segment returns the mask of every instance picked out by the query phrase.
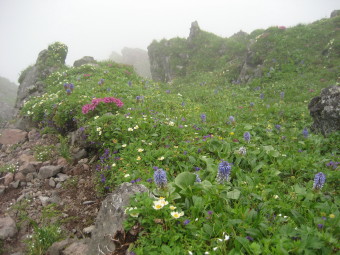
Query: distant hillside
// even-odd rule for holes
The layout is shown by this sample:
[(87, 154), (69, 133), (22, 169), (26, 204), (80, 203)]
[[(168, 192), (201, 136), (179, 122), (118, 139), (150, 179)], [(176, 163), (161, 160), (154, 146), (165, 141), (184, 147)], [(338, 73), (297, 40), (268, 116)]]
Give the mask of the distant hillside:
[(147, 78), (151, 78), (150, 66), (149, 59), (147, 51), (141, 49), (135, 48), (124, 48), (121, 52), (121, 54), (120, 54), (116, 52), (112, 52), (109, 58), (111, 60), (116, 61), (114, 62), (125, 64), (132, 65), (137, 73), (141, 76)]
[(243, 83), (257, 77), (268, 77), (268, 79), (277, 79), (286, 73), (322, 72), (325, 79), (332, 79), (338, 75), (340, 47), (340, 16), (333, 12), (331, 18), (319, 20), (311, 24), (302, 24), (289, 28), (282, 26), (271, 27), (265, 30), (261, 29), (256, 30), (249, 34), (240, 32), (228, 38), (223, 38), (200, 29), (197, 22), (192, 22), (189, 38), (174, 38), (169, 40), (153, 41), (148, 48), (152, 76), (155, 80), (168, 82), (176, 78), (194, 76), (199, 73), (216, 71), (220, 73), (220, 77), (229, 82)]
[(14, 105), (16, 99), (18, 86), (14, 83), (3, 77), (0, 77), (0, 102), (9, 104), (10, 105)]

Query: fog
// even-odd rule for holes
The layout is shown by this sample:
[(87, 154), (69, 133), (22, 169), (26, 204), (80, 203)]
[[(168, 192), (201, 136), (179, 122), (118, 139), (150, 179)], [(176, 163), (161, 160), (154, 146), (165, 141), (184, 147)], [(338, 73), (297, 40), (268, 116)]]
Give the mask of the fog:
[(16, 83), (20, 71), (36, 61), (39, 52), (55, 41), (63, 42), (68, 46), (69, 52), (66, 61), (67, 65), (72, 65), (75, 60), (87, 55), (99, 60), (107, 59), (112, 51), (120, 52), (123, 47), (147, 49), (147, 47), (154, 39), (159, 40), (164, 38), (183, 37), (188, 37), (191, 22), (197, 20), (202, 29), (224, 37), (228, 37), (241, 30), (249, 33), (255, 29), (281, 25), (289, 27), (302, 23), (310, 23), (319, 19), (328, 18), (333, 10), (340, 9), (340, 0), (210, 0), (206, 1), (196, 0), (83, 0), (0, 0), (0, 75)]

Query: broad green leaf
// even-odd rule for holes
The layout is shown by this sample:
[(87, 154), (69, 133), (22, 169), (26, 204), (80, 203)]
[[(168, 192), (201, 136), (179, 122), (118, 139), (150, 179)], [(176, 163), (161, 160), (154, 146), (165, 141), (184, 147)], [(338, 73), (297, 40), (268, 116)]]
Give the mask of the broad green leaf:
[(175, 184), (182, 189), (186, 189), (187, 187), (192, 185), (194, 184), (196, 179), (196, 175), (188, 172), (182, 172), (177, 176), (175, 180)]
[(241, 192), (239, 190), (235, 189), (231, 191), (230, 190), (227, 194), (227, 197), (230, 199), (235, 199), (235, 200), (239, 199)]

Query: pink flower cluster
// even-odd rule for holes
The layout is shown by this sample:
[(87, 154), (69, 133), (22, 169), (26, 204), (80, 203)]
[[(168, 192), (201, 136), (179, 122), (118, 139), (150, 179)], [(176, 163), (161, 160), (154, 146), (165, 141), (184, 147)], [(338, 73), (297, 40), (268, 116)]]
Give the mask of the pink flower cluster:
[(119, 99), (112, 97), (107, 97), (103, 98), (97, 98), (93, 99), (91, 104), (87, 104), (82, 107), (82, 113), (85, 114), (86, 114), (90, 111), (96, 110), (95, 109), (100, 102), (107, 103), (115, 103), (118, 108), (120, 108), (124, 105), (122, 101)]

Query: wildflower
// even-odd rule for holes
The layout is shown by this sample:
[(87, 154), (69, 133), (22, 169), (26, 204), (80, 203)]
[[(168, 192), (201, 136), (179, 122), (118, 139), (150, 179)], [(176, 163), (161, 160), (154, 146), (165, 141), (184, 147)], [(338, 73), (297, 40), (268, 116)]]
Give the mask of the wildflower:
[(239, 148), (238, 153), (241, 155), (246, 155), (247, 151), (245, 147), (244, 148), (243, 146)]
[(303, 135), (306, 139), (309, 135), (309, 133), (307, 128), (304, 128), (302, 132)]
[(130, 216), (137, 218), (139, 215), (139, 213), (135, 212), (131, 212), (129, 211), (133, 211), (137, 209), (137, 207), (127, 207), (124, 212), (126, 214), (128, 214), (129, 212)]
[(229, 116), (229, 119), (232, 123), (235, 122), (235, 118), (233, 116)]
[(128, 128), (128, 131), (131, 132), (133, 131), (133, 128)]
[(281, 99), (283, 99), (285, 95), (284, 91), (283, 93), (282, 91), (280, 94)]
[(314, 189), (321, 189), (323, 186), (325, 182), (326, 178), (326, 176), (321, 172), (320, 172), (316, 174), (314, 178), (313, 190)]
[(246, 142), (249, 142), (251, 137), (251, 136), (249, 132), (245, 132), (243, 136)]
[(164, 188), (166, 186), (167, 182), (166, 172), (162, 169), (160, 168), (161, 169), (157, 169), (154, 173), (154, 182), (156, 183), (157, 187), (162, 188)]
[(190, 251), (188, 251), (188, 253), (189, 255), (193, 255), (194, 254)]
[(170, 121), (169, 124), (169, 126), (174, 126), (176, 124), (174, 122)]
[(335, 216), (334, 214), (330, 214), (329, 217), (330, 218), (332, 219), (336, 217)]
[(273, 197), (274, 199), (278, 199), (280, 197), (278, 195), (274, 195)]
[(226, 234), (225, 233), (224, 231), (223, 233), (225, 242), (226, 240), (227, 242), (230, 238), (230, 236)]
[(125, 174), (124, 177), (126, 178), (130, 176), (129, 174)]
[(183, 216), (184, 214), (184, 212), (180, 212), (175, 211), (171, 212), (171, 216), (175, 218), (176, 219), (177, 219)]
[(213, 249), (215, 252), (218, 248), (219, 247), (214, 247)]
[(246, 236), (246, 240), (247, 239), (252, 242), (254, 239), (250, 236)]
[(160, 157), (157, 159), (161, 161), (164, 160), (164, 156)]
[(95, 120), (99, 118), (99, 116), (95, 116), (94, 118)]
[(159, 202), (160, 201), (154, 201), (153, 209), (154, 208), (156, 210), (162, 209), (164, 206), (164, 204)]
[(136, 151), (141, 152), (145, 151), (143, 150), (145, 149), (140, 148)]
[(319, 224), (316, 226), (320, 229), (322, 229), (324, 226), (324, 224)]
[(254, 103), (252, 101), (250, 104), (250, 107), (253, 107), (254, 105)]
[(231, 168), (231, 164), (226, 161), (222, 161), (219, 165), (217, 177), (217, 180), (220, 184), (224, 184), (222, 183), (227, 182), (230, 174)]
[(228, 133), (232, 136), (236, 133), (233, 132)]
[(195, 182), (201, 182), (201, 180), (198, 174), (196, 173), (195, 172), (196, 177)]
[(182, 223), (185, 225), (189, 224), (191, 222), (189, 221), (191, 220), (187, 219)]
[(122, 146), (123, 148), (127, 146), (127, 144), (122, 144)]
[(172, 205), (168, 208), (170, 208), (170, 210), (174, 210), (178, 207), (176, 207)]
[(264, 94), (262, 92), (260, 95), (260, 99), (264, 99)]
[(134, 128), (135, 130), (140, 128), (139, 127), (137, 124)]
[(206, 114), (202, 114), (200, 115), (201, 119), (202, 122), (206, 122)]
[(113, 162), (112, 167), (115, 167), (116, 165), (116, 163), (114, 163)]
[(136, 160), (139, 160), (137, 161), (141, 160), (141, 158), (139, 155)]
[(281, 125), (277, 125), (279, 124), (275, 125), (275, 127), (279, 132), (281, 129)]

